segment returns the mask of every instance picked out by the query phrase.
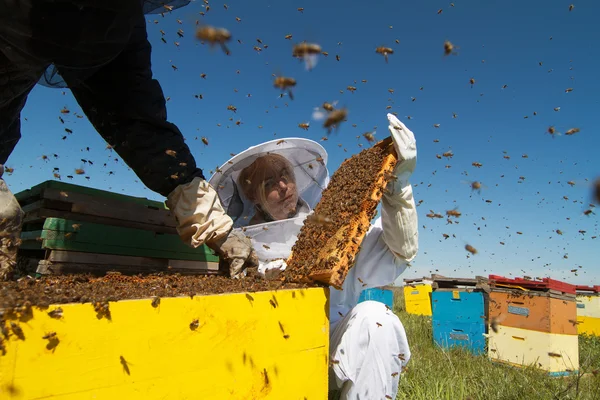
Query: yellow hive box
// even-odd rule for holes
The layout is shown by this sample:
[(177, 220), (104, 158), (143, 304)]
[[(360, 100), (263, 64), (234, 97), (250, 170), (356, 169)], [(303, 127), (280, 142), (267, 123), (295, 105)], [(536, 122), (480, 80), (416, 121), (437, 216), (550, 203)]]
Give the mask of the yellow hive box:
[(580, 316), (600, 318), (600, 295), (579, 295), (578, 293), (577, 298), (577, 315)]
[(488, 354), (491, 360), (517, 366), (528, 366), (532, 365), (548, 372), (552, 375), (564, 375), (578, 371), (579, 365), (578, 335), (555, 334), (503, 326), (498, 326), (498, 334), (490, 328), (488, 347)]
[[(33, 308), (33, 317), (25, 321), (16, 321), (23, 331), (22, 340), (13, 335), (5, 343), (5, 355), (0, 350), (0, 399), (111, 399), (312, 399), (327, 399), (328, 385), (328, 351), (329, 329), (327, 288), (302, 289), (189, 297), (162, 298), (157, 307), (152, 307), (150, 299), (110, 302), (110, 319), (98, 318), (91, 303), (61, 305), (63, 317), (55, 320), (47, 314), (58, 306), (45, 309)], [(49, 332), (55, 332), (58, 342), (42, 338)], [(197, 319), (197, 325), (190, 324)]]
[(410, 285), (406, 284), (404, 288), (404, 292), (406, 311), (411, 314), (431, 316), (432, 314), (431, 300), (432, 286), (428, 284), (422, 284)]
[(589, 317), (585, 316), (578, 316), (577, 319), (578, 324), (577, 326), (578, 330), (578, 334), (584, 334), (591, 335), (600, 336), (600, 318)]

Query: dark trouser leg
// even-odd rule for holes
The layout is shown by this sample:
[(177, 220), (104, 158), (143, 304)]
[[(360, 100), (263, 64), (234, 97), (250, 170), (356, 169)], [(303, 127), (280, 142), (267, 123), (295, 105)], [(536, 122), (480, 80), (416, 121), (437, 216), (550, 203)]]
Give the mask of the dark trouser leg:
[(201, 170), (197, 168), (195, 160), (180, 131), (175, 125), (167, 121), (166, 104), (160, 84), (152, 78), (151, 63), (151, 46), (147, 39), (145, 19), (140, 13), (129, 42), (121, 54), (111, 62), (101, 68), (90, 77), (80, 82), (71, 71), (59, 70), (78, 102), (94, 127), (122, 158), (148, 188), (166, 197), (172, 191), (179, 185), (190, 182), (196, 176), (204, 177)]
[(35, 66), (17, 65), (10, 61), (2, 52), (2, 39), (0, 36), (0, 280), (6, 278), (12, 271), (16, 263), (17, 252), (20, 242), (23, 213), (18, 203), (4, 181), (1, 177), (4, 170), (4, 165), (21, 137), (20, 126), (20, 114), (26, 102), (27, 96), (39, 78), (45, 66)]

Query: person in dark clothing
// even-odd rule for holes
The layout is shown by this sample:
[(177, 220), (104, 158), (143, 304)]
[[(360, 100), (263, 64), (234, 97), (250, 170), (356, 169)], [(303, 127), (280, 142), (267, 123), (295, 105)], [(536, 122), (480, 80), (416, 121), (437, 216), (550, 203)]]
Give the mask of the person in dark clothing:
[[(177, 126), (167, 121), (166, 101), (159, 82), (153, 78), (151, 66), (151, 45), (147, 38), (145, 14), (158, 11), (167, 12), (174, 8), (187, 5), (189, 1), (178, 0), (166, 6), (156, 1), (128, 0), (0, 0), (0, 172), (21, 137), (20, 114), (33, 87), (38, 83), (56, 87), (69, 87), (83, 111), (98, 132), (149, 189), (166, 197), (166, 203), (178, 220), (178, 232), (184, 242), (194, 247), (207, 243), (228, 265), (231, 277), (238, 277), (245, 266), (256, 265), (256, 259), (249, 240), (245, 236), (232, 231), (233, 222), (223, 209), (216, 191), (207, 182)], [(0, 190), (0, 279), (7, 276), (14, 265), (21, 227), (22, 212), (5, 183), (1, 181)]]

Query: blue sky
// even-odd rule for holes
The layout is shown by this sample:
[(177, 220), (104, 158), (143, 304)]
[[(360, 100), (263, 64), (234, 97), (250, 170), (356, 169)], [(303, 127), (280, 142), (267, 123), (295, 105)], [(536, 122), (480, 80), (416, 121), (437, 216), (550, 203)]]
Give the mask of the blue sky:
[[(329, 151), (329, 171), (334, 172), (342, 161), (370, 144), (360, 135), (375, 128), (378, 140), (388, 136), (386, 113), (392, 110), (416, 134), (418, 149), (418, 165), (412, 180), (419, 205), (420, 253), (403, 277), (424, 276), (433, 272), (460, 277), (494, 274), (512, 276), (550, 277), (580, 284), (600, 284), (600, 244), (597, 209), (587, 217), (583, 213), (592, 201), (591, 184), (600, 174), (600, 162), (596, 160), (600, 143), (595, 121), (599, 109), (600, 81), (597, 76), (600, 29), (594, 18), (600, 13), (600, 2), (576, 1), (571, 12), (568, 1), (489, 2), (460, 0), (453, 3), (438, 1), (416, 2), (393, 1), (361, 2), (339, 1), (234, 1), (211, 4), (206, 16), (201, 0), (166, 15), (148, 15), (148, 35), (153, 47), (153, 71), (168, 98), (168, 119), (179, 126), (205, 174), (247, 147), (275, 138), (304, 137), (319, 141)], [(15, 172), (4, 178), (15, 193), (52, 178), (56, 166), (65, 181), (151, 199), (165, 200), (144, 186), (93, 129), (80, 110), (70, 92), (38, 86), (32, 91), (22, 115), (22, 138), (7, 163)], [(327, 134), (320, 121), (311, 120), (312, 110), (326, 101), (349, 108), (348, 120), (326, 141), (320, 141)], [(194, 39), (195, 20), (231, 31), (230, 56)], [(320, 56), (316, 67), (308, 72), (299, 60), (292, 58), (292, 45), (304, 40), (319, 43), (329, 56)], [(293, 102), (273, 87), (273, 73), (296, 78)], [(452, 223), (425, 217), (430, 210), (443, 214), (456, 206), (463, 215)], [(395, 49), (388, 62), (373, 50), (381, 45)], [(457, 46), (456, 55), (444, 56), (443, 43), (447, 39)], [(468, 182), (476, 180), (484, 184), (480, 194), (472, 192)], [(469, 257), (463, 246), (468, 243), (477, 248), (478, 254)], [(563, 135), (553, 137), (545, 132), (550, 125)], [(256, 53), (257, 37), (269, 47)], [(454, 155), (451, 159), (435, 157), (451, 149)], [(297, 127), (299, 123), (311, 121), (307, 132)], [(576, 127), (581, 132), (568, 136), (563, 132)], [(84, 167), (86, 175), (74, 175), (74, 169)], [(64, 106), (72, 110), (68, 117), (59, 113)], [(238, 108), (235, 114), (227, 110), (229, 103)], [(348, 85), (358, 87), (354, 94), (345, 89)], [(177, 37), (177, 29), (184, 29), (184, 38)], [(65, 127), (73, 131), (64, 141)], [(203, 136), (210, 141), (207, 147), (200, 141)], [(80, 159), (93, 160), (93, 165), (84, 164)], [(484, 164), (481, 168), (472, 167), (473, 162)]]

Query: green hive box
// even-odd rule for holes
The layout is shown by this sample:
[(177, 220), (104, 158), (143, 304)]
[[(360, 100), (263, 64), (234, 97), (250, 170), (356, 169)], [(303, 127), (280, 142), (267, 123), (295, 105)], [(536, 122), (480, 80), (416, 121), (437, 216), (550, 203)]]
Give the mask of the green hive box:
[[(175, 219), (165, 205), (161, 202), (55, 181), (46, 181), (30, 189), (17, 193), (16, 197), (25, 212), (24, 226), (21, 237), (23, 242), (21, 248), (25, 250), (46, 250), (46, 259), (53, 258), (62, 262), (94, 263), (102, 259), (101, 264), (110, 263), (110, 256), (114, 256), (114, 263), (126, 265), (132, 262), (142, 269), (146, 261), (148, 266), (158, 266), (161, 262), (170, 264), (191, 261), (204, 262), (199, 268), (206, 268), (215, 272), (218, 259), (207, 246), (192, 248), (184, 244), (177, 234)], [(86, 253), (96, 255), (95, 259), (81, 256)]]

